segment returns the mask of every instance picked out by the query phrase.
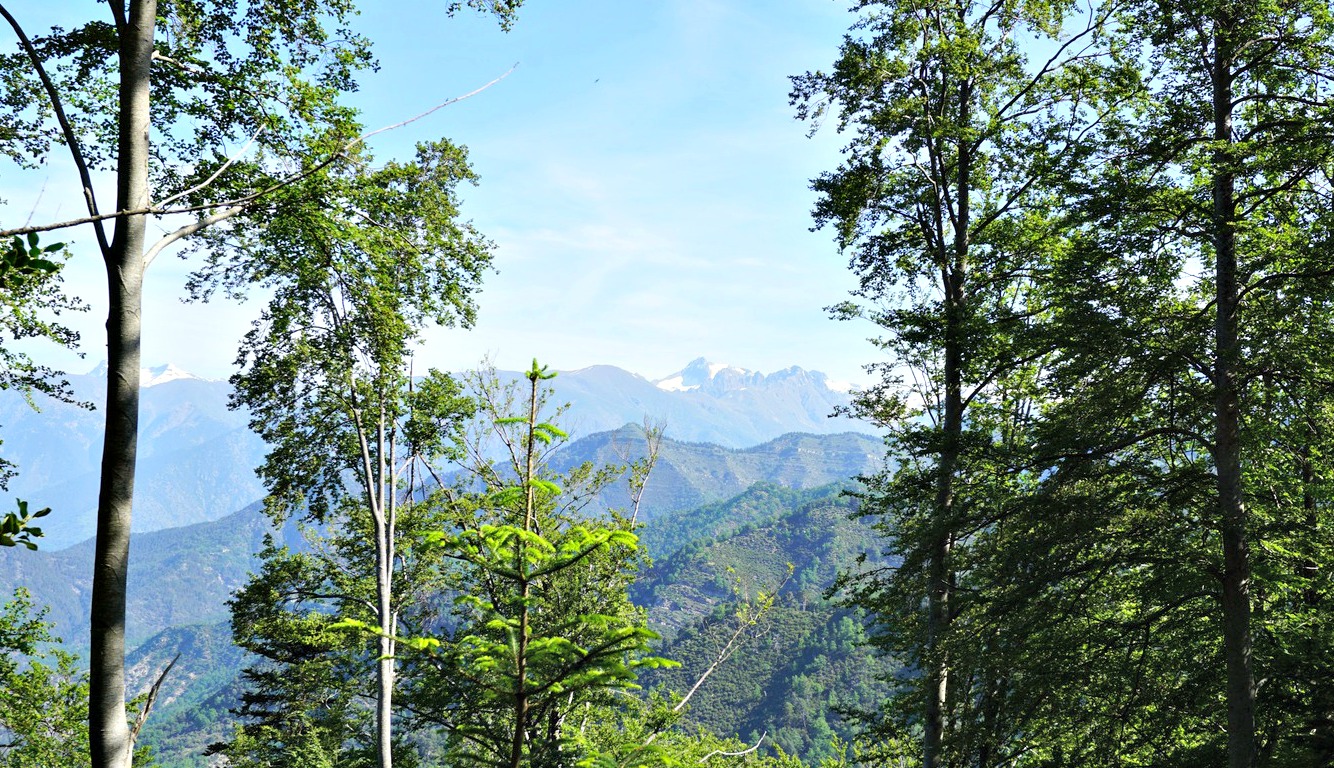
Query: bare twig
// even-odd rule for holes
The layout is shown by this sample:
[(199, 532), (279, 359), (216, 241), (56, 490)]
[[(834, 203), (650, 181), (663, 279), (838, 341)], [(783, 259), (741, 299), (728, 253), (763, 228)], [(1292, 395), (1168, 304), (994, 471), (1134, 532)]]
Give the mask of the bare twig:
[(169, 662), (159, 675), (151, 687), (143, 706), (130, 733), (130, 745), (134, 744), (154, 705), (161, 688), (167, 676), (182, 655), (178, 652), (174, 658)]
[(642, 430), (646, 443), (646, 456), (637, 462), (638, 466), (632, 467), (629, 481), (631, 501), (631, 526), (635, 525), (649, 478), (658, 461), (665, 428), (665, 422), (654, 422), (646, 415), (643, 420)]
[[(100, 223), (104, 220), (144, 215), (163, 216), (192, 213), (223, 208), (240, 208), (222, 218), (229, 218), (244, 210), (246, 206), (278, 190), (314, 175), (338, 160), (372, 136), (408, 125), (425, 117), (442, 108), (471, 97), (493, 86), (514, 70), (512, 66), (507, 72), (483, 86), (459, 97), (451, 98), (424, 112), (406, 120), (361, 135), (343, 145), (325, 159), (300, 172), (289, 175), (260, 190), (231, 199), (171, 208), (157, 205), (108, 213), (98, 213), (92, 199), (91, 182), (86, 182), (85, 193), (90, 203), (90, 216), (35, 226), (31, 225), (0, 231), (0, 238), (63, 229), (90, 223), (98, 228), (100, 242), (106, 239)], [(81, 173), (86, 176), (86, 167), (80, 163)], [(74, 148), (72, 132), (67, 138)], [(0, 5), (0, 13), (4, 13), (4, 8)], [(50, 94), (55, 98), (53, 86)]]
[(482, 86), (468, 93), (445, 101), (422, 113), (398, 123), (386, 126), (371, 132), (364, 134), (351, 144), (349, 148), (375, 135), (402, 127), (422, 119), (441, 109), (476, 95), (499, 83), (515, 70), (520, 63), (516, 62), (505, 72), (496, 78)]
[[(747, 630), (757, 626), (764, 614), (775, 604), (782, 589), (791, 578), (793, 573), (793, 569), (790, 565), (787, 573), (772, 592), (765, 599), (758, 601), (756, 605), (738, 612), (738, 626), (726, 643), (703, 673), (698, 677), (688, 692), (671, 710), (675, 713), (679, 713), (710, 676), (739, 650), (746, 637)], [(654, 731), (644, 741), (645, 745), (651, 744), (662, 731)]]
[(716, 755), (727, 756), (742, 756), (748, 754), (757, 750), (767, 735), (767, 730), (761, 736), (754, 745), (744, 750), (733, 752), (729, 752), (721, 750), (715, 750), (709, 753), (699, 760), (699, 763), (703, 763)]
[(164, 207), (177, 200), (201, 190), (210, 184), (238, 159), (248, 151), (265, 129), (262, 125), (239, 151), (230, 157), (209, 177), (199, 184), (169, 197), (157, 204), (158, 207)]

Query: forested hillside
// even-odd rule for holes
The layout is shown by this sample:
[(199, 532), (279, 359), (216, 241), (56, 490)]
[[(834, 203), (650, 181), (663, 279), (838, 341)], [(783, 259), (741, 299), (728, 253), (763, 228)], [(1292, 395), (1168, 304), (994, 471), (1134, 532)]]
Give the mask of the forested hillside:
[[(846, 712), (874, 710), (887, 690), (883, 679), (897, 671), (894, 665), (869, 653), (862, 618), (857, 612), (831, 605), (824, 597), (839, 575), (881, 565), (875, 557), (859, 564), (858, 556), (877, 547), (871, 526), (851, 518), (857, 505), (843, 493), (848, 487), (835, 485), (804, 493), (760, 485), (725, 504), (696, 510), (681, 519), (697, 522), (709, 519), (732, 526), (725, 534), (704, 535), (658, 561), (637, 582), (632, 593), (665, 639), (658, 651), (683, 666), (652, 675), (647, 684), (684, 693), (714, 661), (738, 629), (737, 612), (764, 595), (777, 598), (754, 626), (743, 628), (741, 646), (717, 668), (691, 700), (685, 720), (720, 734), (738, 734), (752, 744), (763, 734), (785, 751), (811, 761), (833, 757), (834, 734), (850, 742), (859, 729)], [(749, 511), (732, 519), (726, 512)]]
[[(691, 505), (717, 501), (726, 505), (739, 503), (727, 499), (751, 486), (744, 496), (775, 494), (767, 515), (795, 506), (803, 489), (873, 470), (878, 462), (876, 440), (860, 434), (825, 435), (790, 435), (744, 450), (730, 450), (714, 445), (662, 440), (659, 463), (641, 501), (641, 519), (661, 522), (644, 531), (646, 541), (689, 540), (733, 524), (752, 519), (739, 508), (725, 512), (691, 509)], [(226, 618), (226, 601), (256, 565), (255, 555), (273, 526), (257, 503), (215, 521), (134, 536), (130, 583), (135, 586), (128, 609), (127, 636), (132, 647), (168, 627), (218, 622)], [(9, 593), (23, 585), (48, 609), (47, 618), (72, 649), (83, 649), (88, 625), (87, 610), (94, 542), (88, 541), (56, 552), (0, 550), (0, 592)], [(573, 441), (554, 457), (555, 466), (572, 468), (586, 462), (617, 463), (644, 453), (643, 432), (626, 428)], [(609, 486), (597, 498), (600, 507), (626, 507), (630, 493), (623, 483)], [(279, 530), (279, 539), (299, 548), (304, 544), (294, 525)]]
[[(881, 677), (894, 668), (867, 654), (862, 623), (854, 612), (830, 605), (823, 597), (838, 572), (856, 567), (857, 555), (874, 542), (868, 526), (848, 518), (855, 506), (842, 484), (804, 491), (760, 484), (726, 503), (690, 511), (682, 520), (713, 520), (726, 531), (693, 540), (684, 550), (659, 560), (639, 578), (631, 593), (636, 603), (647, 610), (651, 626), (664, 635), (654, 652), (682, 662), (682, 668), (644, 677), (643, 685), (663, 695), (683, 694), (737, 629), (734, 614), (759, 591), (780, 589), (777, 600), (742, 637), (736, 653), (702, 684), (686, 711), (686, 722), (725, 736), (739, 736), (752, 742), (762, 733), (786, 751), (812, 759), (829, 756), (832, 734), (850, 739), (856, 730), (829, 706), (839, 709), (873, 708), (885, 691)], [(247, 660), (230, 643), (226, 624), (169, 628), (141, 645), (129, 658), (133, 690), (146, 691), (156, 675), (178, 652), (181, 656), (160, 692), (158, 719), (150, 722), (144, 736), (164, 766), (204, 765), (203, 749), (227, 735), (230, 709), (238, 706), (243, 688), (236, 678)], [(768, 500), (758, 515), (718, 515), (719, 510), (753, 509), (757, 496)], [(645, 536), (674, 519), (658, 518), (644, 528)]]

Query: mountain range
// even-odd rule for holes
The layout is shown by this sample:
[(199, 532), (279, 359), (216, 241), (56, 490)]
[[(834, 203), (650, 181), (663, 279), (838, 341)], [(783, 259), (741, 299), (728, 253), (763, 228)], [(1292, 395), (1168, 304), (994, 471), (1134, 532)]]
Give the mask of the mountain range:
[[(226, 600), (246, 579), (265, 535), (274, 530), (260, 503), (253, 504), (214, 521), (132, 535), (127, 618), (128, 643), (132, 646), (171, 626), (217, 622), (227, 618)], [(659, 521), (670, 531), (676, 530), (671, 521), (695, 506), (720, 502), (755, 487), (798, 489), (822, 486), (874, 471), (879, 465), (879, 442), (870, 436), (846, 433), (825, 436), (790, 434), (752, 448), (736, 450), (708, 444), (663, 440), (658, 467), (650, 478), (640, 511), (643, 522)], [(6, 594), (23, 585), (49, 610), (48, 618), (69, 647), (79, 648), (86, 642), (94, 541), (89, 539), (62, 550), (0, 549), (0, 594)], [(570, 443), (552, 460), (556, 469), (591, 461), (597, 464), (620, 463), (623, 449), (638, 456), (642, 434), (628, 427), (611, 433), (598, 433)], [(611, 486), (600, 503), (624, 508), (627, 492), (623, 486)], [(299, 532), (290, 523), (277, 533), (284, 542), (300, 544)], [(745, 523), (751, 516), (740, 511), (731, 516)], [(708, 524), (698, 523), (700, 532), (711, 530)]]
[[(574, 435), (591, 435), (648, 419), (664, 425), (666, 435), (677, 441), (715, 444), (714, 451), (752, 447), (791, 432), (822, 434), (870, 430), (864, 423), (829, 415), (849, 402), (849, 394), (822, 374), (793, 367), (767, 375), (700, 359), (656, 382), (612, 366), (596, 366), (562, 373), (552, 381), (556, 400), (570, 403), (571, 418), (563, 426)], [(253, 472), (265, 454), (265, 445), (248, 430), (246, 412), (228, 410), (229, 383), (198, 378), (172, 365), (142, 371), (140, 462), (136, 483), (134, 531), (147, 532), (219, 519), (261, 498), (264, 490)], [(99, 366), (87, 374), (68, 377), (77, 400), (92, 404), (93, 410), (55, 401), (38, 402), (38, 413), (16, 392), (0, 392), (0, 437), (5, 458), (17, 464), (20, 474), (10, 482), (9, 495), (55, 511), (45, 520), (43, 549), (68, 548), (94, 533), (103, 420), (97, 410), (104, 398), (105, 366)], [(713, 482), (723, 483), (727, 492), (738, 492), (761, 478), (744, 469), (743, 457), (718, 464)], [(724, 497), (687, 489), (671, 505), (678, 509)], [(651, 497), (663, 492), (653, 487)]]

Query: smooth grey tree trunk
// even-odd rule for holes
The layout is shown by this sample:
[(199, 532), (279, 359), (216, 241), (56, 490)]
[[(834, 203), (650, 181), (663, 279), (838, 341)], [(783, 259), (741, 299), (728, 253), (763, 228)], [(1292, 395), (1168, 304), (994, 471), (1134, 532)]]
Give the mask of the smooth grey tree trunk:
[[(90, 673), (89, 728), (92, 768), (127, 768), (131, 762), (132, 745), (126, 717), (124, 669), (126, 588), (138, 427), (142, 290), (146, 225), (145, 216), (130, 216), (117, 219), (110, 251), (105, 257), (110, 305), (107, 326), (107, 392), (90, 621)], [(151, 57), (156, 16), (156, 0), (132, 1), (118, 48), (121, 67), (117, 175), (117, 211), (143, 209), (149, 204), (148, 179)]]

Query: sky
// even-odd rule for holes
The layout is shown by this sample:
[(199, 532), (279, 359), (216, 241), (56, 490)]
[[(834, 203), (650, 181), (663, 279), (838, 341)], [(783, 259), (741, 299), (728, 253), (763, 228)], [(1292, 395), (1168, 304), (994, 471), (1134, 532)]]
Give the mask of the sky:
[[(443, 2), (363, 2), (359, 29), (373, 40), (380, 67), (351, 98), (371, 128), (395, 124), (511, 72), (477, 95), (373, 139), (377, 159), (408, 158), (415, 142), (445, 137), (467, 146), (481, 185), (464, 190), (463, 214), (495, 243), (495, 273), (484, 278), (476, 327), (429, 331), (414, 364), (458, 371), (489, 357), (501, 368), (524, 368), (534, 356), (562, 371), (609, 363), (653, 379), (667, 377), (698, 356), (766, 373), (793, 365), (824, 372), (836, 381), (866, 383), (862, 365), (878, 360), (869, 324), (832, 321), (823, 308), (844, 299), (855, 283), (829, 232), (811, 232), (811, 178), (837, 165), (841, 138), (829, 125), (811, 137), (788, 103), (789, 76), (831, 66), (851, 17), (843, 0), (528, 0), (508, 34), (486, 16), (466, 11), (447, 19)], [(165, 255), (152, 263), (146, 287), (144, 365), (171, 363), (210, 379), (230, 376), (238, 342), (261, 307), (259, 302), (184, 304), (182, 286), (192, 264)], [(54, 156), (45, 169), (29, 172), (0, 165), (0, 221), (67, 219), (81, 212), (77, 184), (65, 159)], [(61, 233), (75, 247), (66, 286), (94, 306), (73, 323), (84, 335), (84, 360), (36, 349), (35, 355), (80, 373), (104, 357), (105, 279), (89, 230)], [(92, 4), (75, 0), (33, 0), (14, 9), (20, 20), (42, 12), (50, 20), (80, 18)]]

